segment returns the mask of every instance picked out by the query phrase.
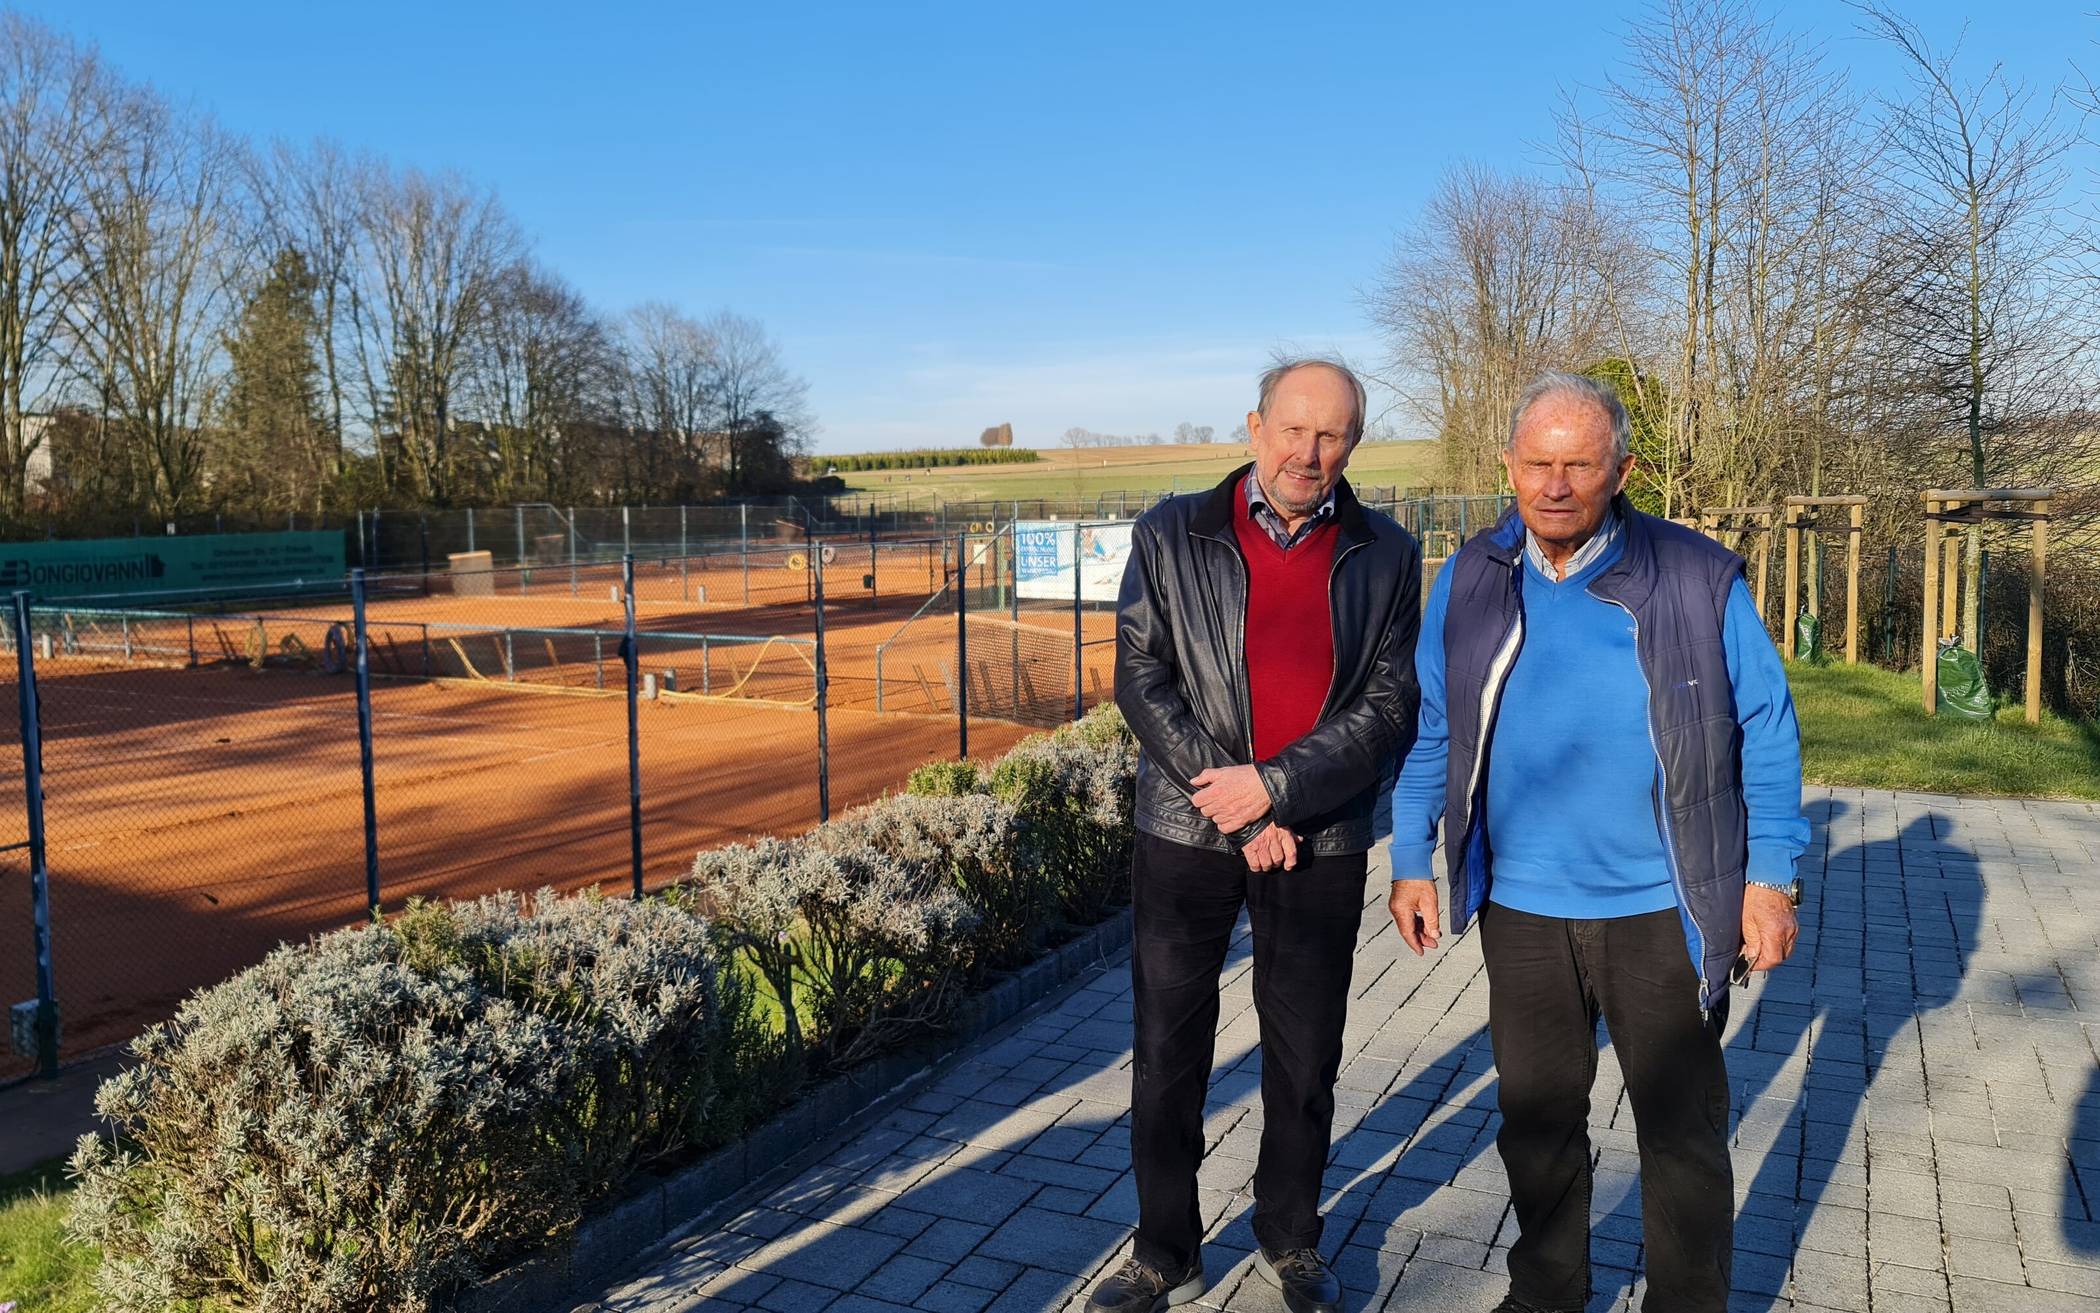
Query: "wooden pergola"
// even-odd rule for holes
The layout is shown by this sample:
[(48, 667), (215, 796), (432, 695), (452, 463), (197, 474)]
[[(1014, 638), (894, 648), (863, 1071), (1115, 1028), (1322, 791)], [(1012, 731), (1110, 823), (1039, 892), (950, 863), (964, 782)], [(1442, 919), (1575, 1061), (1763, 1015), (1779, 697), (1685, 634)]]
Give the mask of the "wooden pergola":
[[(1808, 496), (1798, 495), (1784, 498), (1785, 578), (1782, 611), (1781, 653), (1789, 660), (1795, 657), (1795, 626), (1793, 620), (1800, 588), (1800, 547), (1803, 533), (1842, 532), (1848, 536), (1846, 663), (1858, 663), (1859, 624), (1858, 592), (1866, 497), (1859, 495)], [(1825, 526), (1813, 512), (1825, 508), (1841, 508), (1847, 511), (1845, 523)], [(1808, 613), (1820, 619), (1820, 587), (1808, 590)]]
[(1923, 492), (1925, 528), (1922, 675), (1923, 706), (1929, 715), (1937, 712), (1937, 642), (1956, 633), (1961, 572), (1958, 565), (1961, 535), (1970, 527), (1989, 521), (2026, 522), (2030, 527), (2031, 551), (2026, 672), (2025, 717), (2028, 723), (2040, 722), (2042, 646), (2047, 549), (2053, 489), (2005, 489), (1949, 490), (1931, 489)]
[(1697, 528), (1733, 551), (1739, 551), (1743, 534), (1753, 535), (1755, 540), (1751, 569), (1754, 580), (1754, 599), (1761, 622), (1766, 622), (1767, 580), (1776, 513), (1773, 507), (1767, 506), (1728, 506), (1703, 508), (1700, 513)]

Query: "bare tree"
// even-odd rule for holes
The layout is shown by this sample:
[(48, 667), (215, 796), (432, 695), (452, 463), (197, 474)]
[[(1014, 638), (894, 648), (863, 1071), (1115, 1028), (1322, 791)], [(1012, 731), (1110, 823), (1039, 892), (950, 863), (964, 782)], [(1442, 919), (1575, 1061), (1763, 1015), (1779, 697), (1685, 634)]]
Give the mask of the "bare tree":
[(108, 78), (95, 54), (20, 14), (0, 11), (0, 512), (12, 518), (23, 509), (28, 464), (40, 441), (26, 421), (63, 373), (58, 355), (66, 310), (80, 272), (75, 221), (84, 208), (89, 179), (109, 149)]
[[(629, 445), (630, 460), (639, 467), (630, 472), (623, 461), (623, 486), (661, 486), (670, 470), (684, 466), (695, 484), (713, 456), (725, 471), (730, 460), (726, 430), (718, 434), (714, 388), (718, 378), (717, 341), (709, 328), (668, 304), (651, 301), (628, 312), (624, 333), (630, 414), (639, 430)], [(708, 450), (711, 436), (720, 450)]]
[(348, 363), (356, 349), (345, 341), (353, 326), (349, 303), (354, 291), (360, 220), (360, 177), (372, 167), (357, 164), (334, 142), (317, 140), (302, 148), (279, 141), (262, 153), (250, 155), (247, 175), (267, 243), (275, 250), (296, 250), (312, 279), (326, 419), (335, 448), (334, 472), (340, 476), (349, 430), (346, 399), (350, 384)]
[(100, 366), (96, 380), (106, 412), (146, 472), (151, 507), (169, 518), (193, 509), (203, 490), (210, 440), (206, 426), (215, 420), (225, 366), (223, 339), (235, 307), (238, 274), (248, 256), (243, 225), (233, 197), (239, 145), (209, 122), (177, 109), (149, 91), (128, 90), (110, 97), (103, 111), (114, 125), (114, 143), (88, 178), (76, 227), (84, 276), (69, 315), (74, 337)]
[(1392, 348), (1392, 371), (1403, 387), (1419, 379), (1416, 406), (1441, 430), (1448, 476), (1457, 487), (1495, 486), (1509, 409), (1526, 380), (1541, 369), (1583, 362), (1601, 353), (1614, 338), (1610, 309), (1628, 259), (1588, 196), (1574, 189), (1465, 164), (1446, 173), (1415, 230), (1400, 241), (1369, 303)]
[(578, 292), (552, 272), (521, 260), (500, 273), (475, 332), (477, 359), (469, 390), (479, 422), (481, 488), (500, 502), (566, 496), (576, 487), (585, 452), (580, 439), (594, 426), (608, 426), (618, 405), (619, 362), (609, 331)]
[(807, 383), (786, 368), (774, 343), (757, 320), (722, 311), (704, 324), (715, 346), (709, 389), (719, 428), (726, 438), (728, 490), (744, 491), (758, 462), (780, 469), (806, 446), (814, 426), (807, 407)]
[[(1896, 49), (1910, 72), (1910, 93), (1885, 105), (1887, 153), (1891, 177), (1903, 198), (1888, 247), (1884, 329), (1931, 442), (1918, 466), (1922, 477), (1987, 487), (2006, 481), (2050, 482), (2089, 454), (2069, 423), (2080, 400), (2076, 369), (2088, 342), (2073, 321), (2067, 277), (2074, 244), (2059, 223), (2067, 154), (2075, 138), (2044, 102), (1995, 64), (1978, 80), (1965, 80), (1956, 67), (1957, 50), (1937, 53), (1917, 26), (1876, 0), (1855, 5), (1866, 31)], [(1982, 528), (1968, 532), (1963, 634), (1977, 633)]]
[(359, 234), (359, 284), (353, 300), (353, 318), (373, 431), (384, 460), (393, 446), (390, 474), (421, 499), (442, 507), (454, 496), (454, 407), (469, 364), (470, 344), (492, 302), (500, 275), (516, 258), (521, 239), (493, 196), (454, 175), (370, 168), (362, 176)]

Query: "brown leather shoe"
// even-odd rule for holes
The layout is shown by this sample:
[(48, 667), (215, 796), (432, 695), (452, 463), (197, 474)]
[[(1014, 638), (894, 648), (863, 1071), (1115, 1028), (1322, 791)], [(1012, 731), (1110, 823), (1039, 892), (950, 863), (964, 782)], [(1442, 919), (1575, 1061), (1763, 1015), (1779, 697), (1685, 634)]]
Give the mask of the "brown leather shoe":
[(1265, 1249), (1258, 1252), (1255, 1265), (1258, 1271), (1281, 1291), (1287, 1313), (1339, 1313), (1344, 1293), (1340, 1282), (1317, 1250), (1309, 1247), (1271, 1253)]
[(1093, 1289), (1086, 1305), (1088, 1313), (1161, 1313), (1169, 1308), (1187, 1303), (1201, 1296), (1208, 1289), (1200, 1258), (1182, 1273), (1163, 1273), (1132, 1257)]

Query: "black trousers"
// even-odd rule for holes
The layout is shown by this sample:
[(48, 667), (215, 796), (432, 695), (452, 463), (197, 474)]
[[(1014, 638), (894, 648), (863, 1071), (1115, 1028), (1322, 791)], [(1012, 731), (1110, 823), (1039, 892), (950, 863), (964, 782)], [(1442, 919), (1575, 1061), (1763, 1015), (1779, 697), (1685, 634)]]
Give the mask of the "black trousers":
[(1639, 1149), (1648, 1294), (1644, 1306), (1651, 1313), (1722, 1313), (1727, 1308), (1732, 1256), (1733, 1194), (1728, 1138), (1729, 1094), (1720, 1040), (1727, 1004), (1702, 1017), (1698, 987), (1677, 910), (1606, 920), (1563, 920), (1491, 905), (1481, 915), (1482, 948), (1490, 981), (1490, 1022), (1503, 1122), (1498, 1138), (1521, 1231), (1508, 1256), (1512, 1295), (1546, 1310), (1581, 1310), (1588, 1301), (1591, 1152), (1586, 1123), (1597, 1062), (1596, 1023), (1601, 1014), (1625, 1078)]
[(1317, 1246), (1323, 1228), (1318, 1206), (1329, 1147), (1354, 947), (1365, 897), (1366, 854), (1317, 857), (1302, 852), (1296, 870), (1251, 873), (1242, 857), (1139, 835), (1133, 876), (1135, 1036), (1131, 1147), (1140, 1207), (1135, 1256), (1162, 1271), (1180, 1271), (1196, 1258), (1202, 1238), (1195, 1173), (1204, 1154), (1203, 1113), (1219, 1012), (1218, 979), (1241, 907), (1249, 911), (1253, 938), (1253, 992), (1261, 1030), (1263, 1123), (1252, 1226), (1258, 1242), (1270, 1251)]

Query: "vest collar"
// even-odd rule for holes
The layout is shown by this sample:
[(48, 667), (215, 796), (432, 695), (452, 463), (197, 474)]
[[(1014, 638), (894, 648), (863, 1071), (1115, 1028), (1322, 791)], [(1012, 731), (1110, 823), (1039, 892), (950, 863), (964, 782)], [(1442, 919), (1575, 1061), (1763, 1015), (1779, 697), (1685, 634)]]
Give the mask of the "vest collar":
[[(1620, 519), (1623, 546), (1618, 559), (1602, 571), (1589, 587), (1599, 596), (1632, 608), (1645, 603), (1654, 590), (1656, 571), (1652, 529), (1648, 517), (1635, 510), (1622, 492), (1613, 498), (1613, 509)], [(1472, 540), (1489, 558), (1508, 568), (1517, 568), (1522, 562), (1526, 530), (1517, 508), (1513, 504), (1493, 526)]]

